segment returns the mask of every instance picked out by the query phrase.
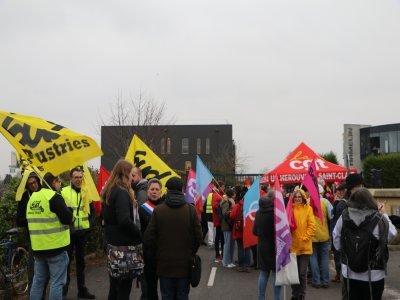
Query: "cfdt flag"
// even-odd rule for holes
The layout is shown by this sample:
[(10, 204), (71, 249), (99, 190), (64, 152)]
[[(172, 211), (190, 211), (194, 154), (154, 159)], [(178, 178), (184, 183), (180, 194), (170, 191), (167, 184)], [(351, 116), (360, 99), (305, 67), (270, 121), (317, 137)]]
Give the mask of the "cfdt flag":
[(308, 171), (306, 175), (303, 180), (302, 184), (306, 187), (309, 193), (310, 197), (310, 204), (313, 209), (314, 215), (320, 218), (321, 222), (322, 223), (323, 223), (323, 219), (320, 200), (318, 188), (318, 178), (317, 169), (315, 161), (315, 159), (313, 159), (308, 169)]
[(103, 154), (102, 150), (93, 139), (85, 135), (78, 133), (58, 124), (35, 117), (0, 111), (0, 132), (10, 143), (16, 150), (20, 158), (29, 164), (37, 167), (37, 169), (43, 173), (50, 172), (56, 175), (82, 164), (86, 161)]
[(279, 182), (278, 177), (276, 175), (275, 186), (274, 217), (275, 238), (276, 260), (276, 272), (280, 271), (280, 270), (290, 262), (290, 249), (292, 241), (290, 229), (288, 219), (286, 213), (282, 192)]
[(180, 177), (143, 142), (139, 137), (135, 134), (132, 139), (131, 143), (126, 154), (125, 159), (132, 163), (135, 166), (139, 168), (142, 172), (143, 178), (148, 180), (152, 178), (156, 178), (160, 180), (162, 184), (162, 193), (165, 193), (166, 190), (165, 185), (168, 180), (172, 177)]
[(190, 169), (188, 175), (185, 193), (185, 196), (186, 202), (190, 204), (194, 204), (196, 199), (196, 174), (193, 169)]
[(244, 197), (243, 216), (244, 220), (243, 237), (243, 247), (246, 248), (251, 246), (257, 244), (257, 237), (253, 235), (252, 231), (256, 212), (259, 208), (258, 203), (260, 196), (260, 177), (258, 176), (253, 183), (247, 192)]
[(196, 189), (197, 195), (203, 195), (203, 194), (211, 182), (213, 177), (212, 175), (206, 166), (197, 154), (196, 165), (196, 171), (197, 175), (196, 180)]

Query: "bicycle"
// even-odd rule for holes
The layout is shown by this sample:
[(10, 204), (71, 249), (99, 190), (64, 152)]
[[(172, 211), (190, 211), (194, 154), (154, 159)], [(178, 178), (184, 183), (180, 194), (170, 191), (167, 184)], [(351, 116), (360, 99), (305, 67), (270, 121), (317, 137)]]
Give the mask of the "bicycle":
[(21, 295), (25, 293), (28, 289), (28, 254), (26, 249), (18, 246), (16, 242), (13, 241), (13, 236), (14, 236), (21, 232), (19, 228), (12, 228), (3, 235), (1, 239), (2, 241), (8, 234), (8, 240), (0, 242), (0, 249), (7, 249), (7, 263), (5, 268), (3, 263), (1, 263), (0, 272), (0, 289), (4, 289), (8, 293), (12, 287), (13, 293), (17, 295)]

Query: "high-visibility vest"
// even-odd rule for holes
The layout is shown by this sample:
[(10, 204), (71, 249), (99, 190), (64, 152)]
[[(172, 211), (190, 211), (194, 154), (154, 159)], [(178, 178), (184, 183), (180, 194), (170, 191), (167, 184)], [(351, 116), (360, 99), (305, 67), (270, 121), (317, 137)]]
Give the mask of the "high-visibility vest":
[(57, 249), (70, 245), (70, 239), (69, 226), (62, 224), (56, 214), (50, 210), (50, 199), (55, 195), (55, 191), (43, 187), (40, 191), (33, 193), (28, 202), (26, 215), (27, 219), (32, 248), (35, 251)]
[(67, 206), (71, 207), (73, 210), (73, 214), (75, 219), (74, 224), (74, 230), (78, 230), (89, 229), (90, 225), (89, 220), (89, 214), (84, 211), (84, 205), (83, 205), (80, 191), (78, 194), (71, 186), (67, 186), (62, 189), (61, 194), (63, 197)]
[(213, 212), (212, 205), (212, 201), (213, 193), (209, 193), (207, 197), (206, 204), (206, 214), (212, 214)]

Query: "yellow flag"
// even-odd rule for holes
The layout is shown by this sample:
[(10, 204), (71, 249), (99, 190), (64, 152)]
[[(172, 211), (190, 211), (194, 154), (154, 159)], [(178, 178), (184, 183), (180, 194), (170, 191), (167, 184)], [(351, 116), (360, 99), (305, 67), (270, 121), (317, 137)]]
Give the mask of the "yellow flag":
[(166, 190), (165, 185), (169, 178), (174, 177), (180, 177), (145, 144), (136, 134), (133, 137), (125, 158), (127, 160), (137, 167), (142, 171), (143, 178), (150, 179), (155, 177), (161, 181), (163, 186), (162, 190), (163, 194)]
[(90, 209), (89, 206), (90, 202), (95, 201), (100, 201), (100, 197), (98, 193), (97, 189), (90, 172), (86, 164), (83, 164), (83, 180), (81, 190), (81, 194), (83, 205), (84, 210), (86, 213), (90, 213)]
[(100, 148), (95, 141), (91, 138), (68, 129), (62, 126), (39, 118), (0, 111), (0, 131), (16, 150), (21, 158), (25, 160), (30, 164), (35, 166), (43, 173), (50, 172), (57, 175), (78, 165), (82, 165), (86, 161), (103, 154)]

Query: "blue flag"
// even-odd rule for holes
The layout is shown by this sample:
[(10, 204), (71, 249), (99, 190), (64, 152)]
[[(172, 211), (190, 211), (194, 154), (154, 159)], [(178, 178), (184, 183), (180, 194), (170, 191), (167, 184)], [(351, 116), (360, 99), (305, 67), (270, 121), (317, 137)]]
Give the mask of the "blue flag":
[(208, 169), (202, 161), (198, 155), (197, 154), (196, 167), (196, 189), (197, 195), (203, 195), (204, 191), (205, 191), (212, 180), (213, 176), (212, 175)]
[(244, 221), (243, 242), (244, 249), (257, 244), (257, 237), (253, 235), (252, 231), (254, 223), (255, 214), (259, 207), (258, 204), (260, 197), (260, 176), (257, 176), (253, 183), (249, 189), (244, 196), (243, 215)]

